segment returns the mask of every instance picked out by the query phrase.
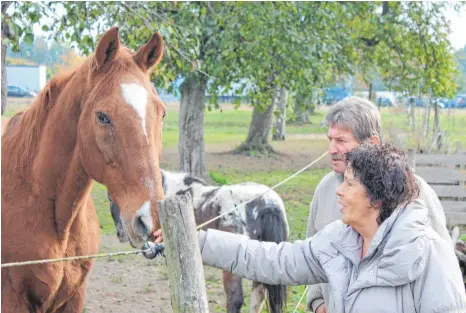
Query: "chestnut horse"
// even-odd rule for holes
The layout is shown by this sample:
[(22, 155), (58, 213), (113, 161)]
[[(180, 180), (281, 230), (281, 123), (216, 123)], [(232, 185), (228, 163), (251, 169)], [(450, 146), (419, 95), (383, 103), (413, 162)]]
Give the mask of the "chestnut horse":
[[(162, 120), (165, 109), (149, 79), (149, 70), (161, 60), (164, 46), (161, 36), (157, 33), (134, 53), (120, 44), (117, 27), (107, 31), (99, 41), (95, 52), (78, 68), (66, 75), (52, 78), (27, 111), (12, 118), (2, 137), (1, 191), (2, 263), (94, 254), (98, 252), (100, 235), (97, 215), (90, 196), (93, 180), (103, 183), (112, 194), (121, 209), (121, 216), (132, 245), (140, 248), (153, 231), (160, 228), (156, 203), (164, 197), (159, 166), (161, 143)], [(85, 279), (93, 264), (91, 260), (2, 268), (1, 284), (2, 312), (82, 312), (84, 303)]]

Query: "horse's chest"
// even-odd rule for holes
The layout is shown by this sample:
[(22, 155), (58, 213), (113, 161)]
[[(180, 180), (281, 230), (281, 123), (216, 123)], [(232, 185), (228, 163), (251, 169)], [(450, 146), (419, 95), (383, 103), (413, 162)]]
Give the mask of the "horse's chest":
[[(83, 260), (67, 261), (44, 265), (41, 270), (32, 274), (34, 276), (30, 291), (35, 293), (35, 298), (46, 308), (52, 310), (72, 298), (78, 290), (82, 287), (85, 280), (92, 267), (94, 259), (85, 259)], [(100, 231), (98, 223), (84, 214), (79, 214), (71, 228), (64, 254), (58, 255), (50, 255), (42, 258), (53, 257), (51, 258), (82, 256), (95, 254), (98, 252)], [(63, 248), (57, 248), (58, 251)]]

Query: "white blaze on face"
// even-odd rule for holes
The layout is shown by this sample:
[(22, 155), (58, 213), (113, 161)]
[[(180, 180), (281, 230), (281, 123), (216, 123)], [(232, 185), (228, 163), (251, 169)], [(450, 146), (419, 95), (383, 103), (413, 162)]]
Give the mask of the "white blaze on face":
[(122, 94), (125, 100), (137, 113), (140, 117), (143, 130), (147, 140), (146, 125), (146, 106), (147, 102), (148, 94), (147, 90), (143, 87), (134, 83), (129, 84), (121, 84)]

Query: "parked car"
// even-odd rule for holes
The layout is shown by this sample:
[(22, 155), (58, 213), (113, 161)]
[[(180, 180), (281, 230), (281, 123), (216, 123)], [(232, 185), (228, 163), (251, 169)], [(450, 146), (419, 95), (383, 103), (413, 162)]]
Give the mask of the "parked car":
[(389, 91), (377, 91), (376, 94), (376, 104), (377, 106), (386, 107), (397, 107), (398, 103), (396, 97), (394, 93)]
[(409, 97), (407, 101), (408, 106), (411, 106), (413, 104), (417, 107), (423, 107), (425, 106), (424, 101), (422, 98), (418, 97)]
[(445, 98), (435, 98), (437, 99), (432, 99), (433, 104), (435, 104), (440, 108), (444, 108), (448, 107), (449, 99)]
[(453, 100), (455, 107), (460, 108), (466, 108), (466, 94), (460, 94), (462, 95), (457, 95)]
[(34, 97), (36, 94), (34, 92), (30, 92), (22, 88), (17, 86), (9, 85), (8, 88), (7, 96), (10, 97)]
[(339, 101), (340, 101), (349, 96), (348, 92), (343, 88), (326, 88), (325, 91), (323, 98), (324, 103), (328, 105), (331, 105)]

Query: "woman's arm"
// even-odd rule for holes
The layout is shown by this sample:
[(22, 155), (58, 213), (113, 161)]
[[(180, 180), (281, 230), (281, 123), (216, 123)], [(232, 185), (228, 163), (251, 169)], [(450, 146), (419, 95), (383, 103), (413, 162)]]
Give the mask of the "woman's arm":
[(306, 285), (327, 282), (327, 277), (321, 266), (312, 251), (310, 239), (303, 241), (297, 241), (293, 243), (283, 242), (279, 244), (268, 242), (261, 242), (251, 239), (246, 236), (210, 229), (206, 232), (202, 231), (199, 232), (199, 238), (202, 257), (204, 264), (219, 268), (225, 271), (229, 271), (238, 276), (252, 280), (268, 284), (283, 285)]

